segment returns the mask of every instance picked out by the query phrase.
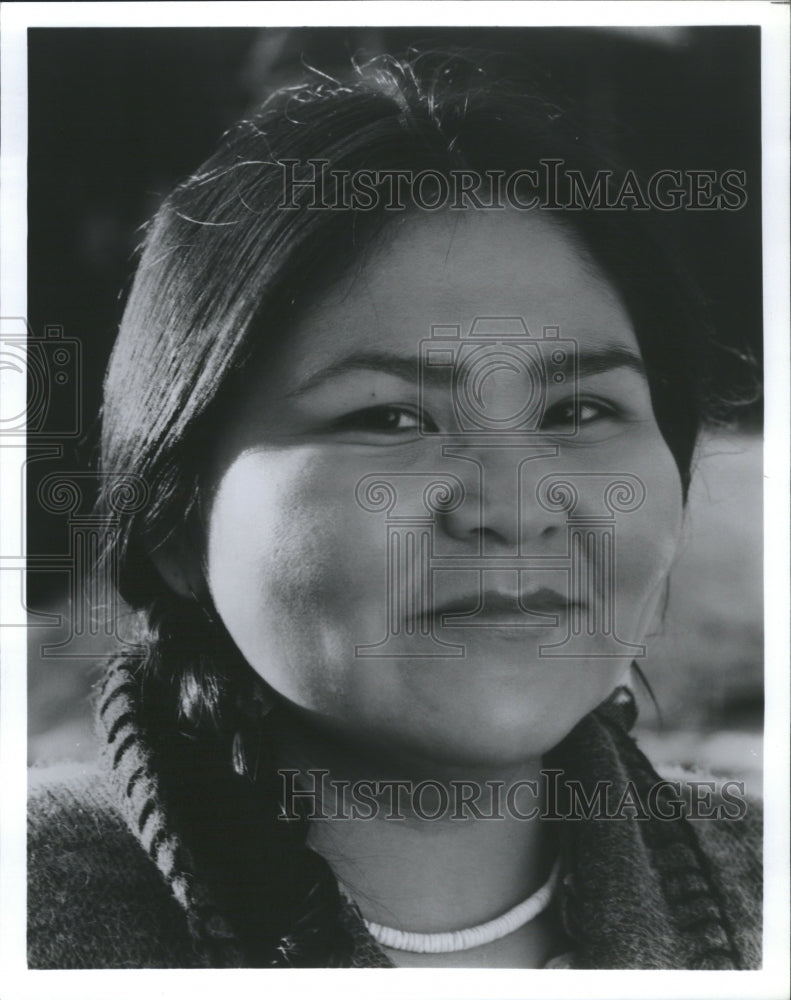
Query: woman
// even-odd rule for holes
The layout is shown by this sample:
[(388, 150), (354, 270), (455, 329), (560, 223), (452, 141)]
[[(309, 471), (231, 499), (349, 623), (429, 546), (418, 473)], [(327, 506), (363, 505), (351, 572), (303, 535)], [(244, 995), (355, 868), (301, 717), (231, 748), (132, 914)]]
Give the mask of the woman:
[(635, 707), (625, 680), (658, 612), (680, 533), (695, 441), (706, 403), (705, 336), (694, 298), (649, 237), (641, 212), (569, 209), (557, 185), (572, 176), (603, 181), (617, 199), (628, 179), (582, 147), (579, 126), (557, 106), (493, 80), (487, 61), (428, 54), (403, 61), (378, 59), (346, 82), (283, 91), (227, 135), (215, 156), (169, 197), (150, 228), (106, 381), (102, 452), (108, 512), (119, 474), (145, 487), (145, 502), (127, 510), (107, 558), (118, 559), (120, 593), (140, 615), (142, 644), (112, 662), (98, 704), (108, 783), (50, 792), (35, 805), (30, 944), (33, 966), (444, 966), (747, 969), (760, 964), (760, 839), (754, 807), (724, 794), (691, 806), (687, 786), (663, 784), (628, 735)]

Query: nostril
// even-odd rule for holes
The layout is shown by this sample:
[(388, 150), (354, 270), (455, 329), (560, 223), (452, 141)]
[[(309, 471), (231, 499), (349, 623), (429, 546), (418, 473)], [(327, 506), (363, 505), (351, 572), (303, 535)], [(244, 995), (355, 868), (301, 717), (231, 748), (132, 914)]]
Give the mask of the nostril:
[(499, 546), (508, 546), (508, 541), (505, 535), (496, 529), (489, 526), (477, 526), (470, 529), (470, 536), (477, 539), (481, 550), (494, 545)]

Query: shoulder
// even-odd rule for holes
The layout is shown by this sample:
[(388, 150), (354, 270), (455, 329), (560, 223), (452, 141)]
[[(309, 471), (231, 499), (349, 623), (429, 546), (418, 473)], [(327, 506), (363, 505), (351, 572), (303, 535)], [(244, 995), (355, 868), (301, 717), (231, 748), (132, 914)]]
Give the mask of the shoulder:
[(682, 811), (691, 824), (699, 841), (713, 864), (731, 869), (734, 876), (743, 875), (749, 879), (762, 873), (763, 811), (761, 799), (746, 793), (744, 781), (732, 780), (684, 767), (663, 767), (661, 771), (661, 783), (675, 786)]
[(28, 960), (30, 968), (102, 968), (187, 967), (202, 964), (192, 947), (184, 913), (114, 807), (101, 773), (90, 765), (68, 764), (29, 772), (28, 867)]
[(745, 803), (747, 810), (743, 816), (724, 815), (717, 818), (693, 820), (692, 824), (710, 868), (712, 880), (719, 892), (722, 907), (745, 968), (761, 968), (762, 962), (763, 868), (762, 860), (763, 830), (761, 803), (749, 801)]
[(744, 968), (759, 968), (762, 964), (763, 853), (763, 812), (761, 800), (746, 796), (743, 782), (731, 781), (705, 774), (686, 772), (681, 782), (690, 825), (698, 843), (731, 935), (741, 955)]

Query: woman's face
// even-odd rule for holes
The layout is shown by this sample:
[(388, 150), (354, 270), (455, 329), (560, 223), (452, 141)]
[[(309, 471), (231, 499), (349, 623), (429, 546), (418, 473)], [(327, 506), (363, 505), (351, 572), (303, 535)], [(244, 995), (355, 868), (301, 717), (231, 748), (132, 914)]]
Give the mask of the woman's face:
[[(504, 766), (541, 756), (613, 690), (642, 642), (677, 545), (682, 509), (678, 470), (656, 424), (632, 324), (610, 285), (564, 231), (540, 216), (508, 212), (402, 216), (356, 274), (316, 298), (290, 329), (281, 331), (279, 352), (251, 375), (219, 435), (211, 472), (207, 554), (208, 582), (217, 611), (244, 656), (265, 681), (315, 720), (371, 753), (378, 747), (404, 760)], [(635, 495), (622, 513), (607, 486), (625, 479)], [(426, 500), (432, 483), (446, 484), (451, 499), (443, 510)], [(578, 491), (573, 511), (561, 502), (565, 495), (548, 476), (564, 479)], [(545, 343), (544, 328), (558, 328), (559, 346)], [(460, 338), (443, 339), (455, 325)]]

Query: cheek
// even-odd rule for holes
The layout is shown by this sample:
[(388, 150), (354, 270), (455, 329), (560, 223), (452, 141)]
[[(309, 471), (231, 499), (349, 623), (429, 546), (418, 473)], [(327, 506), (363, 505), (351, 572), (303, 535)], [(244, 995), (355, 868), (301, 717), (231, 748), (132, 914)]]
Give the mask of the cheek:
[(667, 577), (678, 549), (681, 533), (683, 510), (680, 475), (672, 455), (657, 431), (643, 441), (643, 447), (636, 450), (628, 467), (630, 472), (639, 479), (645, 492), (645, 499), (637, 510), (616, 515), (618, 569), (618, 595), (622, 603), (630, 609), (632, 619), (650, 609)]
[(293, 700), (318, 707), (326, 695), (336, 690), (343, 680), (333, 665), (342, 661), (350, 646), (368, 637), (356, 634), (356, 623), (349, 609), (361, 606), (363, 596), (381, 582), (381, 539), (368, 529), (372, 521), (362, 519), (340, 477), (309, 450), (256, 451), (240, 456), (224, 473), (214, 493), (209, 518), (208, 549), (208, 579), (215, 607), (242, 654), (267, 682)]

